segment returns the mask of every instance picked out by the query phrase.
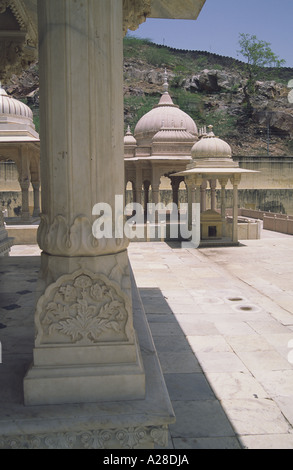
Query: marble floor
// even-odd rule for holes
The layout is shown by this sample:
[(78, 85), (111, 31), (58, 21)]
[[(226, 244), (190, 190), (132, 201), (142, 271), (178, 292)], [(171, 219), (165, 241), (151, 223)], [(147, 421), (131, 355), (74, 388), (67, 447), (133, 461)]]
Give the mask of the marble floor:
[[(263, 239), (243, 241), (239, 247), (228, 247), (193, 249), (182, 249), (177, 243), (130, 243), (129, 257), (145, 310), (177, 421), (169, 427), (169, 449), (234, 449), (238, 448), (259, 449), (293, 449), (293, 351), (293, 300), (293, 237), (263, 231)], [(30, 354), (33, 342), (33, 332), (25, 344), (21, 344), (21, 339), (25, 330), (31, 327), (31, 308), (35, 283), (37, 278), (40, 250), (35, 246), (16, 246), (12, 248), (9, 272), (3, 275), (0, 262), (1, 291), (7, 293), (0, 300), (0, 339), (3, 343), (12, 326), (17, 326), (22, 354)], [(18, 321), (20, 310), (24, 314), (21, 326)], [(17, 268), (20, 259), (22, 268)]]

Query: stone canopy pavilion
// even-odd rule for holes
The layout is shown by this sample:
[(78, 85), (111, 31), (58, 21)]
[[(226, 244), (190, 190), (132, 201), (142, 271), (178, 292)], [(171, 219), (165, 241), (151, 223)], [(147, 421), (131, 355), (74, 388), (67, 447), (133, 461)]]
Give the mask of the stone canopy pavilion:
[[(226, 214), (226, 187), (229, 181), (232, 185), (233, 189), (233, 200), (232, 229), (231, 240), (232, 244), (238, 244), (238, 187), (240, 183), (242, 174), (249, 173), (258, 173), (255, 171), (240, 168), (238, 163), (233, 161), (231, 148), (227, 142), (215, 136), (212, 125), (208, 126), (209, 132), (204, 131), (201, 135), (200, 139), (192, 148), (191, 152), (192, 160), (187, 166), (186, 170), (175, 174), (175, 176), (180, 176), (185, 178), (188, 189), (189, 221), (193, 224), (191, 207), (192, 203), (196, 203), (200, 204), (200, 237), (202, 241), (206, 240), (215, 241), (220, 239), (227, 240), (228, 230)], [(216, 202), (216, 192), (217, 184), (219, 184), (221, 189), (221, 207), (220, 212), (217, 211)], [(207, 209), (207, 200), (206, 193), (209, 186), (211, 193), (211, 207)]]
[[(173, 201), (178, 206), (178, 192), (180, 183), (185, 179), (179, 176), (169, 176), (176, 172), (184, 170), (191, 159), (191, 148), (198, 139), (198, 130), (195, 122), (191, 117), (174, 104), (168, 90), (167, 72), (165, 71), (164, 78), (163, 93), (157, 105), (139, 120), (132, 135), (129, 128), (125, 136), (124, 143), (125, 180), (132, 183), (133, 197), (133, 202), (143, 203), (145, 208), (149, 200), (149, 190), (152, 189), (152, 202), (156, 204), (159, 202), (159, 190), (162, 176), (171, 178)], [(141, 200), (142, 189), (144, 193), (144, 201)]]
[(21, 223), (26, 223), (30, 221), (29, 202), (29, 189), (31, 183), (33, 187), (34, 197), (34, 202), (33, 217), (38, 217), (40, 213), (40, 142), (38, 133), (36, 132), (31, 109), (23, 103), (7, 95), (4, 89), (0, 87), (0, 161), (11, 161), (15, 162), (18, 172), (18, 180), (21, 188), (22, 198)]

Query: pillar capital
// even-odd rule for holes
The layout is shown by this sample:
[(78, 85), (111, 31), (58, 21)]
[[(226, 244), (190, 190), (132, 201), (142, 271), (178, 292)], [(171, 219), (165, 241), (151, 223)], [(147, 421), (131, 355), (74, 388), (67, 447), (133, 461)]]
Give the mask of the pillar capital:
[(40, 188), (40, 181), (32, 181), (31, 183), (34, 190), (39, 190)]
[(216, 179), (212, 179), (210, 180), (209, 181), (210, 187), (213, 191), (214, 190), (216, 189), (217, 181)]
[(224, 176), (220, 176), (222, 177), (218, 177), (218, 180), (222, 188), (225, 188), (228, 183), (229, 178)]
[(30, 180), (28, 176), (22, 175), (19, 179), (19, 183), (22, 190), (28, 190), (30, 186)]
[(238, 186), (240, 183), (241, 179), (241, 175), (239, 174), (234, 174), (230, 179), (230, 180), (233, 185), (234, 186)]

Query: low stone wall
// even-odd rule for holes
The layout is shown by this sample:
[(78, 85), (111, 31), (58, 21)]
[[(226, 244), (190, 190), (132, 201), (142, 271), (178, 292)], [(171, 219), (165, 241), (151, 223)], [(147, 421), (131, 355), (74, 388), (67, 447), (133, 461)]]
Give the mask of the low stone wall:
[[(260, 239), (261, 235), (262, 225), (260, 220), (249, 220), (245, 218), (239, 217), (238, 220), (238, 240), (245, 240)], [(228, 216), (226, 226), (226, 235), (232, 238), (232, 228), (233, 224), (232, 223), (233, 219)]]
[(274, 231), (285, 234), (292, 235), (293, 235), (293, 218), (288, 216), (286, 218), (284, 217), (279, 217), (279, 215), (275, 215), (273, 216), (264, 216), (263, 219), (263, 228), (269, 230)]
[(37, 244), (37, 234), (38, 226), (36, 225), (20, 225), (18, 226), (6, 226), (6, 229), (8, 233), (8, 236), (14, 239), (13, 241), (13, 245), (33, 245)]
[(258, 219), (262, 220), (267, 217), (271, 218), (276, 216), (279, 219), (283, 219), (287, 220), (288, 219), (293, 220), (293, 216), (289, 216), (285, 214), (268, 212), (266, 211), (247, 209), (243, 208), (239, 209), (239, 215), (241, 216)]
[(262, 220), (263, 222), (263, 229), (273, 231), (290, 235), (293, 235), (293, 216), (284, 214), (278, 214), (274, 213), (242, 208), (243, 209), (239, 209), (239, 216), (242, 216)]

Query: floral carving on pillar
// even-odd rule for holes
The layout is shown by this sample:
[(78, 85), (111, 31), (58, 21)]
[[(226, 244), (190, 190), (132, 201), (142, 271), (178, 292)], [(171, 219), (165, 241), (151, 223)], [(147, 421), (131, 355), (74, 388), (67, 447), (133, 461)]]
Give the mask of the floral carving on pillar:
[(127, 326), (129, 305), (127, 298), (118, 285), (101, 274), (96, 274), (85, 271), (80, 271), (71, 275), (64, 275), (55, 284), (51, 285), (40, 299), (37, 306), (38, 332), (36, 344), (51, 344), (62, 340), (64, 344), (89, 345), (95, 344), (101, 341), (127, 341)]
[(128, 29), (132, 30), (136, 30), (140, 24), (146, 21), (147, 16), (149, 16), (151, 12), (151, 0), (123, 0), (123, 12), (124, 16), (123, 23), (123, 31), (126, 35)]

